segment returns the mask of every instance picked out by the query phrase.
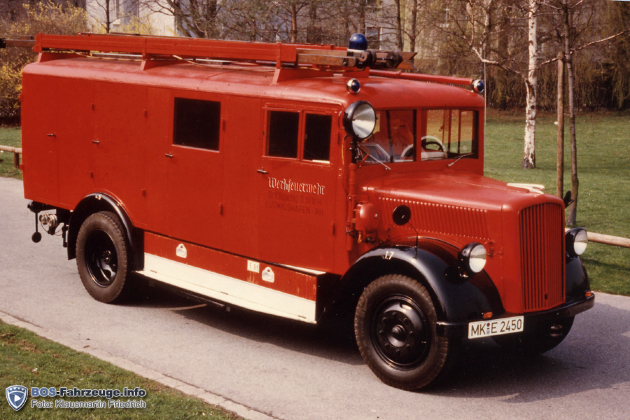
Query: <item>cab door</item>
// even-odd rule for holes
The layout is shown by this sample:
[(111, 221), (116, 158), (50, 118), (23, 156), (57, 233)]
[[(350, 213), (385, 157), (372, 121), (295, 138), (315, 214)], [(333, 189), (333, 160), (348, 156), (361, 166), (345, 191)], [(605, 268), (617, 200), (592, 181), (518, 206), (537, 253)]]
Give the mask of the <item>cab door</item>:
[(333, 265), (335, 228), (333, 224), (336, 182), (333, 146), (331, 140), (338, 124), (336, 113), (333, 109), (300, 106), (284, 104), (267, 103), (263, 110), (264, 129), (263, 134), (264, 144), (257, 173), (258, 179), (258, 247), (261, 260), (319, 271), (332, 271)]

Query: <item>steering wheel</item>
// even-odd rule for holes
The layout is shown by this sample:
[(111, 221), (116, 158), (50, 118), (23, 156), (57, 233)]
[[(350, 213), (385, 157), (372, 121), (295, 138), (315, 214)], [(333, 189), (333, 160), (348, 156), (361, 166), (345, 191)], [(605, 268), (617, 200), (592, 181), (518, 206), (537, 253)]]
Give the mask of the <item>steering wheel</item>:
[(421, 138), (421, 146), (426, 149), (428, 145), (434, 145), (438, 147), (438, 151), (444, 152), (445, 151), (442, 143), (437, 137), (428, 135)]
[(409, 145), (405, 147), (400, 156), (401, 159), (412, 158), (415, 154), (415, 147), (413, 144), (409, 144)]

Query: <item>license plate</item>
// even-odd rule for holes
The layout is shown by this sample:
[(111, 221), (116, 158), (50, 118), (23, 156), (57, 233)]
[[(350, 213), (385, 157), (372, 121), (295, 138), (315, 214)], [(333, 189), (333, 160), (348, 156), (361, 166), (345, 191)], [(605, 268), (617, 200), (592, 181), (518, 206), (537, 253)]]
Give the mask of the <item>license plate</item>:
[(522, 316), (484, 321), (470, 322), (468, 328), (468, 338), (470, 339), (501, 335), (513, 333), (522, 332), (524, 327), (524, 317)]

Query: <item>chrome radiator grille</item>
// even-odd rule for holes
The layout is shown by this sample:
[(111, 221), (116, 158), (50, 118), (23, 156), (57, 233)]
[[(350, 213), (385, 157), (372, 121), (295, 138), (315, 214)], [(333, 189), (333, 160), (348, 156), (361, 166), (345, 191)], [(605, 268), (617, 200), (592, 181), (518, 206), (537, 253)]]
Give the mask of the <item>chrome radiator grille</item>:
[(558, 204), (544, 203), (523, 209), (520, 214), (521, 275), (523, 287), (523, 299), (525, 312), (548, 309), (561, 304), (565, 301), (564, 260), (564, 240), (562, 207)]

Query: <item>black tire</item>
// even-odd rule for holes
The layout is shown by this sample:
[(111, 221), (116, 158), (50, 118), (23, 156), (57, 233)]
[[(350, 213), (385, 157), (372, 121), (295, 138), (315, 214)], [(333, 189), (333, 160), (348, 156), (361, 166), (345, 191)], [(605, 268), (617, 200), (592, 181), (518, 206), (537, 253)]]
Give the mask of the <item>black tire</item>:
[(426, 288), (416, 280), (402, 275), (385, 275), (372, 282), (362, 293), (357, 306), (354, 325), (356, 341), (363, 359), (377, 377), (390, 386), (406, 390), (416, 390), (434, 383), (444, 374), (454, 358), (455, 344), (446, 337), (439, 337), (436, 333), (437, 314), (431, 298)]
[(99, 301), (107, 303), (119, 302), (125, 298), (129, 289), (128, 281), (130, 272), (130, 248), (120, 220), (114, 213), (104, 211), (90, 215), (83, 223), (78, 233), (76, 245), (76, 254), (78, 270), (84, 287), (93, 298)]
[(573, 324), (574, 317), (569, 317), (555, 321), (543, 322), (539, 325), (531, 332), (505, 335), (506, 336), (497, 336), (493, 337), (494, 341), (500, 346), (508, 351), (517, 352), (528, 355), (542, 354), (558, 346), (567, 336)]

